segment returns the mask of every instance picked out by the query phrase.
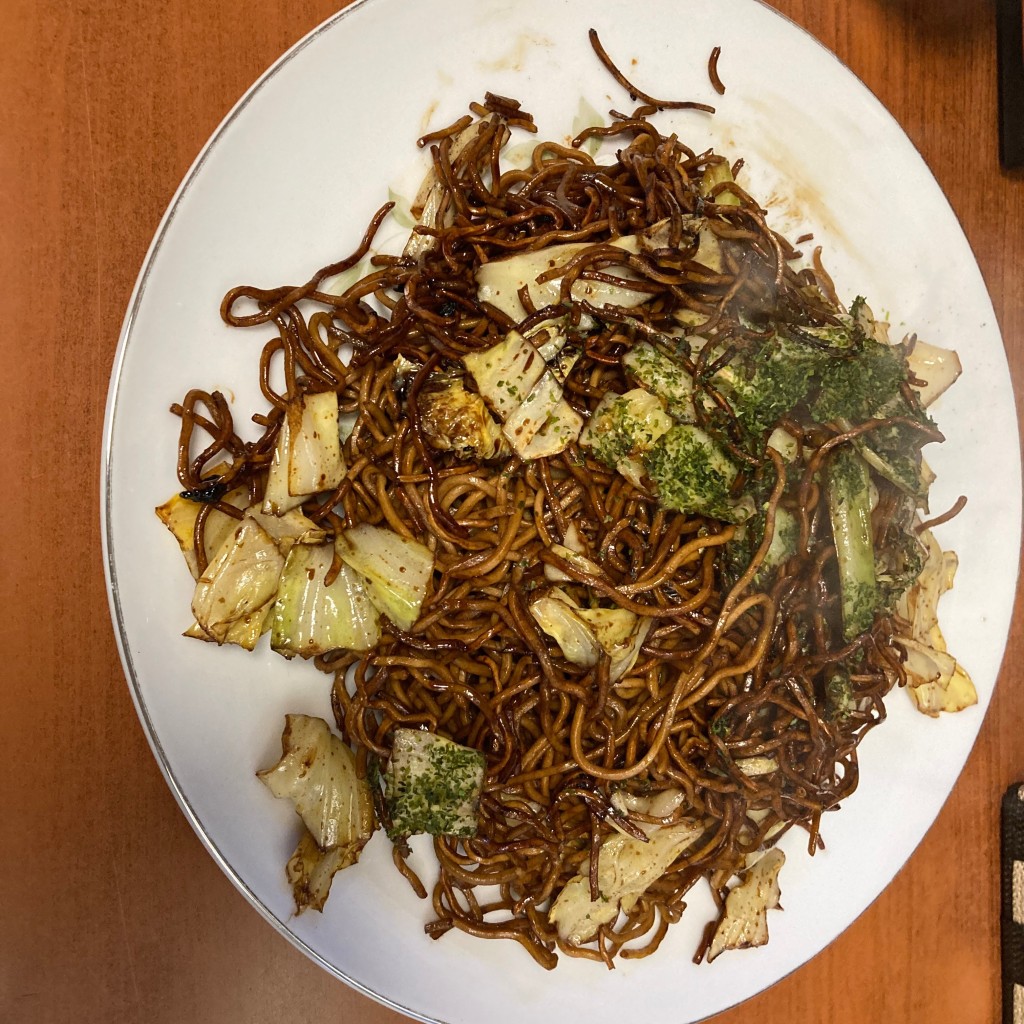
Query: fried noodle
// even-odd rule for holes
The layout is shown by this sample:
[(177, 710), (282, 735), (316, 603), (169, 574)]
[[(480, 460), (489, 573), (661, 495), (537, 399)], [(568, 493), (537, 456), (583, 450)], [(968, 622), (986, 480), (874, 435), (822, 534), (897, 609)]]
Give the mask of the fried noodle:
[[(231, 326), (273, 329), (260, 358), (260, 383), (270, 411), (254, 418), (265, 430), (256, 442), (241, 442), (223, 396), (194, 390), (174, 410), (182, 419), (177, 473), (182, 486), (236, 518), (239, 510), (219, 500), (227, 488), (243, 486), (259, 501), (286, 404), (300, 393), (336, 391), (342, 413), (357, 417), (343, 449), (348, 471), (340, 486), (302, 509), (329, 532), (366, 522), (427, 543), (436, 557), (433, 584), (417, 622), (406, 632), (385, 622), (383, 640), (368, 653), (337, 651), (317, 658), (317, 667), (332, 676), (336, 726), (357, 751), (361, 772), (387, 760), (394, 727), (425, 728), (485, 753), (488, 769), (474, 838), (434, 838), (440, 877), (431, 894), (434, 939), (452, 930), (518, 942), (546, 969), (562, 954), (604, 961), (652, 954), (682, 913), (687, 892), (703, 876), (717, 893), (767, 838), (799, 825), (817, 848), (821, 819), (857, 788), (857, 743), (886, 716), (882, 698), (902, 677), (886, 617), (848, 644), (841, 639), (832, 542), (822, 494), (811, 467), (801, 488), (784, 493), (778, 456), (752, 458), (717, 421), (706, 423), (769, 491), (767, 526), (784, 499), (801, 527), (798, 549), (766, 589), (753, 585), (765, 544), (738, 580), (723, 572), (721, 553), (734, 528), (715, 519), (669, 511), (578, 445), (541, 461), (467, 459), (431, 447), (419, 402), (432, 374), (503, 338), (510, 318), (478, 300), (474, 271), (483, 262), (565, 241), (594, 242), (561, 272), (561, 313), (598, 320), (565, 386), (565, 397), (586, 416), (606, 393), (629, 389), (619, 356), (635, 341), (678, 326), (677, 313), (690, 310), (708, 331), (743, 342), (741, 311), (769, 311), (783, 322), (831, 324), (839, 308), (817, 254), (811, 269), (795, 270), (796, 250), (767, 226), (764, 211), (734, 182), (701, 196), (700, 174), (721, 156), (693, 152), (674, 136), (663, 136), (641, 112), (582, 132), (569, 148), (542, 141), (526, 169), (504, 169), (499, 158), (511, 124), (533, 123), (515, 100), (487, 96), (475, 140), (452, 157), (452, 142), (467, 120), (426, 136), (452, 224), (416, 230), (436, 240), (419, 258), (373, 255), (370, 272), (337, 296), (325, 288), (330, 278), (364, 260), (390, 204), (379, 209), (358, 248), (298, 286), (233, 288), (223, 299), (222, 318)], [(572, 876), (592, 869), (600, 842), (613, 833), (611, 795), (620, 787), (645, 794), (676, 787), (685, 794), (683, 813), (705, 823), (702, 835), (616, 924), (602, 925), (594, 942), (580, 948), (562, 940), (547, 919), (548, 904)], [(551, 567), (570, 577), (561, 587), (584, 603), (589, 592), (653, 621), (637, 663), (624, 679), (610, 683), (607, 657), (590, 669), (570, 664), (529, 614), (528, 603), (548, 586)], [(592, 307), (569, 294), (575, 280), (616, 281), (627, 268), (653, 299), (638, 308)], [(697, 262), (681, 221), (699, 213), (724, 245), (721, 274)], [(668, 220), (670, 245), (657, 253), (630, 254), (601, 242)], [(858, 654), (849, 713), (835, 714), (826, 696), (829, 673)], [(564, 541), (571, 523), (601, 572), (589, 573), (550, 550)], [(581, 146), (592, 137), (621, 144), (616, 159), (599, 164)], [(772, 758), (775, 769), (750, 777), (737, 762), (750, 757)], [(195, 530), (195, 556), (205, 568), (203, 514)], [(425, 892), (397, 846), (397, 868)], [(635, 835), (645, 816), (634, 813), (619, 824)], [(227, 468), (211, 481), (210, 467), (226, 460)], [(195, 455), (197, 428), (210, 436)], [(711, 377), (695, 356), (696, 380)], [(553, 314), (528, 308), (533, 323)], [(671, 105), (628, 88), (654, 106)]]

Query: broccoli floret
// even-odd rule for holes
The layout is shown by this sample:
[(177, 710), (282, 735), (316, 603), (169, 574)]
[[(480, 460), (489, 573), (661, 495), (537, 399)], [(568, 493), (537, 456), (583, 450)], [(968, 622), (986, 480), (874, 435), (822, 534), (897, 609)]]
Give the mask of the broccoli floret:
[(391, 758), (385, 773), (385, 798), (391, 820), (389, 835), (393, 842), (415, 833), (466, 837), (474, 835), (477, 829), (477, 811), (484, 777), (485, 759), (479, 751), (462, 746), (441, 736), (416, 730), (399, 728), (394, 733)]
[(683, 512), (697, 513), (730, 522), (738, 522), (750, 516), (749, 502), (737, 501), (731, 492), (738, 473), (738, 468), (725, 449), (703, 430), (691, 425), (678, 425), (663, 435), (643, 458), (647, 473), (656, 486), (660, 502), (666, 507)]

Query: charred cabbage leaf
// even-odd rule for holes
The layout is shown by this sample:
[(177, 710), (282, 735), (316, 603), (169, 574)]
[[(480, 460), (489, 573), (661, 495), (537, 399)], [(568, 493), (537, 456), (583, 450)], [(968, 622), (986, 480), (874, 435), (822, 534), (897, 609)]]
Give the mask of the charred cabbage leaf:
[[(598, 900), (591, 899), (589, 860), (584, 869), (567, 883), (554, 901), (548, 913), (549, 922), (555, 925), (561, 938), (576, 946), (593, 939), (601, 925), (615, 923), (621, 911), (629, 912), (642, 895), (703, 832), (703, 826), (689, 819), (666, 825), (648, 824), (639, 825), (649, 838), (645, 841), (620, 833), (603, 840), (598, 857)], [(622, 808), (657, 816), (662, 812), (650, 805), (633, 802)]]
[(275, 765), (257, 772), (257, 776), (276, 797), (289, 799), (319, 848), (324, 851), (352, 846), (357, 854), (369, 839), (374, 828), (372, 800), (368, 784), (358, 777), (353, 756), (349, 748), (333, 734), (324, 719), (300, 714), (286, 715), (285, 727), (282, 737), (282, 756)]
[[(155, 510), (157, 516), (171, 532), (178, 543), (190, 572), (194, 578), (198, 578), (199, 572), (193, 540), (196, 521), (203, 506), (202, 502), (187, 499), (180, 494), (175, 494)], [(238, 520), (212, 507), (207, 515), (204, 532), (204, 547), (207, 563), (214, 557), (224, 542), (237, 528)], [(225, 493), (219, 500), (241, 509), (245, 507), (248, 497), (248, 489), (240, 486)]]
[(502, 438), (501, 428), (491, 415), (481, 395), (467, 391), (460, 378), (446, 378), (423, 390), (418, 401), (421, 427), (425, 438), (432, 447), (440, 451), (451, 451), (463, 458), (477, 457), (485, 460), (494, 458), (507, 450)]
[(192, 612), (200, 629), (217, 644), (234, 643), (252, 651), (261, 634), (264, 621), (273, 604), (284, 565), (284, 559), (274, 541), (251, 516), (245, 516), (235, 531), (223, 543), (217, 554), (197, 581), (192, 603)]
[(761, 946), (768, 942), (767, 910), (778, 908), (781, 892), (778, 882), (778, 876), (786, 857), (781, 850), (774, 848), (765, 854), (748, 869), (743, 880), (732, 889), (727, 896), (723, 915), (716, 928), (707, 956), (709, 964), (725, 950)]

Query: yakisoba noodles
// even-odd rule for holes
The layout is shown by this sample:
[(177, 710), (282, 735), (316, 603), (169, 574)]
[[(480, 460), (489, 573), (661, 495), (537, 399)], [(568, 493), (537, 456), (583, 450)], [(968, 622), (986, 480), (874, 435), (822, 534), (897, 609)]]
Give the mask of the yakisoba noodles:
[[(355, 775), (372, 800), (347, 842), (307, 833), (288, 870), (300, 904), (322, 907), (333, 871), (354, 861), (377, 823), (392, 833), (395, 865), (432, 907), (431, 938), (455, 928), (483, 938), (512, 938), (548, 969), (561, 953), (607, 962), (650, 955), (682, 914), (689, 888), (706, 877), (721, 911), (696, 954), (763, 942), (781, 855), (765, 856), (782, 832), (799, 825), (813, 854), (824, 816), (857, 788), (859, 740), (885, 718), (884, 695), (907, 682), (923, 711), (956, 710), (974, 693), (955, 661), (944, 677), (925, 664), (949, 662), (934, 621), (919, 622), (929, 563), (945, 557), (919, 519), (929, 481), (920, 446), (942, 437), (923, 411), (926, 382), (914, 361), (915, 339), (891, 346), (862, 302), (843, 308), (816, 252), (809, 261), (772, 228), (724, 158), (662, 134), (650, 119), (665, 104), (618, 77), (645, 105), (581, 132), (570, 145), (540, 142), (526, 167), (506, 167), (502, 157), (512, 129), (537, 130), (517, 101), (490, 95), (465, 118), (421, 141), (433, 155), (418, 225), (404, 254), (367, 256), (391, 203), (378, 210), (356, 250), (297, 287), (234, 287), (220, 308), (228, 325), (273, 329), (259, 360), (259, 381), (270, 411), (254, 415), (263, 437), (243, 443), (222, 394), (193, 390), (172, 410), (182, 418), (177, 472), (191, 516), (183, 543), (202, 590), (227, 565), (209, 536), (214, 522), (237, 548), (242, 523), (270, 534), (281, 555), (311, 541), (322, 556), (319, 585), (329, 590), (352, 566), (369, 573), (345, 544), (367, 526), (429, 551), (424, 597), (404, 624), (376, 610), (370, 649), (309, 649), (333, 682), (334, 725), (354, 754)], [(386, 777), (397, 736), (443, 736), (481, 759), (484, 768), (468, 821), (433, 838), (441, 877), (429, 895), (414, 871)], [(279, 507), (268, 497), (273, 463), (297, 445), (307, 397), (337, 395), (343, 474)], [(250, 601), (228, 625), (198, 612), (192, 635), (251, 646), (272, 620), (277, 648), (284, 584), (279, 594)], [(512, 428), (540, 386), (557, 392), (537, 437), (564, 427), (565, 436), (532, 457)], [(546, 254), (520, 285), (483, 287), (480, 267), (543, 249)], [(539, 384), (487, 379), (485, 355), (499, 351)], [(867, 371), (889, 382), (886, 407), (843, 390)], [(279, 538), (286, 512), (303, 520), (304, 537)], [(614, 142), (616, 157), (595, 161), (587, 141)], [(359, 265), (370, 268), (337, 293), (337, 280)], [(600, 626), (617, 624), (619, 639), (603, 644)], [(695, 443), (699, 466), (679, 455)], [(722, 92), (715, 51), (708, 68)]]

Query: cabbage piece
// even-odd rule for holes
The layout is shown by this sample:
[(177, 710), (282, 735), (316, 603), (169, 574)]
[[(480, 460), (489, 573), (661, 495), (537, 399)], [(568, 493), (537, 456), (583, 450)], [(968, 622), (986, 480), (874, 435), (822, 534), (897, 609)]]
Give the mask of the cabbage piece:
[[(163, 504), (155, 509), (156, 514), (173, 535), (178, 543), (193, 578), (198, 578), (199, 574), (193, 543), (195, 522), (203, 505), (176, 494)], [(225, 540), (237, 528), (238, 520), (215, 509), (211, 509), (206, 520), (204, 534), (204, 546), (207, 562), (215, 555)], [(240, 487), (227, 492), (220, 500), (241, 509), (245, 507), (248, 495), (248, 488)]]
[(522, 459), (534, 459), (551, 456), (562, 451), (578, 437), (584, 423), (582, 417), (564, 400), (561, 385), (553, 372), (546, 371), (524, 400), (507, 418), (502, 433), (516, 452)]
[(565, 885), (548, 912), (548, 921), (556, 926), (561, 939), (574, 945), (579, 945), (592, 939), (601, 925), (613, 923), (621, 910), (628, 912), (648, 887), (665, 873), (680, 854), (702, 834), (703, 826), (689, 819), (667, 826), (641, 825), (648, 837), (647, 842), (620, 833), (603, 840), (598, 861), (598, 884), (600, 897), (596, 902), (590, 899), (589, 865)]
[(684, 803), (685, 794), (681, 789), (671, 788), (650, 794), (641, 794), (633, 793), (621, 787), (613, 792), (610, 799), (612, 806), (621, 814), (636, 812), (653, 817), (668, 818)]
[[(617, 823), (617, 819), (623, 818), (635, 812), (657, 818), (670, 818), (685, 801), (685, 793), (677, 788), (671, 788), (650, 794), (640, 794), (632, 793), (627, 789), (621, 788), (613, 791), (610, 798), (612, 810), (606, 817), (605, 821), (622, 834), (630, 835)], [(649, 823), (635, 823), (646, 833), (650, 833), (658, 825)], [(630, 909), (632, 902), (628, 906), (624, 902), (623, 909)]]
[(724, 913), (716, 928), (706, 960), (711, 962), (727, 949), (754, 947), (764, 945), (768, 940), (767, 910), (779, 907), (780, 892), (778, 874), (785, 861), (785, 855), (780, 849), (772, 848), (746, 871), (744, 879), (732, 889), (726, 899)]
[(282, 554), (287, 556), (293, 546), (297, 544), (320, 544), (326, 539), (326, 531), (307, 517), (297, 508), (288, 510), (279, 516), (263, 512), (260, 506), (254, 505), (247, 508), (247, 514), (257, 522), (274, 540)]
[(278, 440), (268, 473), (262, 509), (264, 513), (279, 515), (297, 507), (314, 494), (336, 488), (340, 484), (345, 472), (338, 421), (338, 404), (336, 392), (324, 392), (319, 394), (300, 395), (289, 404), (279, 430)]
[[(712, 190), (719, 184), (735, 182), (729, 162), (725, 158), (707, 164), (702, 176), (700, 186), (700, 192), (702, 196), (709, 197)], [(739, 197), (731, 191), (724, 190), (710, 199), (717, 204), (724, 206), (733, 206), (741, 204)]]
[(368, 596), (375, 606), (401, 629), (408, 631), (417, 620), (433, 571), (433, 556), (428, 548), (416, 541), (405, 538), (389, 529), (368, 524), (361, 524), (340, 534), (336, 540), (337, 551), (342, 560), (364, 577), (368, 588)]
[(340, 441), (343, 445), (351, 436), (359, 419), (359, 411), (352, 411), (350, 412), (340, 413), (338, 419)]
[(338, 488), (346, 471), (341, 452), (337, 395), (334, 391), (315, 394), (303, 395), (289, 406), (288, 413), (290, 448), (288, 467), (288, 490), (290, 495), (305, 495)]
[[(450, 226), (454, 219), (454, 211), (446, 200), (448, 193), (445, 184), (438, 176), (432, 160), (430, 166), (421, 184), (409, 213), (418, 217), (418, 224), (435, 230)], [(447, 160), (452, 164), (459, 156), (478, 136), (487, 122), (474, 122), (450, 138)], [(421, 233), (414, 230), (405, 245), (403, 256), (418, 261), (437, 246), (438, 242), (436, 235)]]
[(575, 522), (568, 522), (564, 536), (564, 546), (572, 551), (581, 555), (586, 555), (586, 547), (583, 539)]
[[(630, 611), (619, 608), (602, 608), (582, 609), (568, 594), (556, 587), (530, 605), (530, 612), (543, 631), (555, 640), (567, 661), (582, 667), (594, 667), (604, 651), (610, 658), (609, 679), (615, 682), (628, 672), (636, 662), (642, 644), (652, 625), (652, 619), (641, 619)], [(563, 548), (564, 554), (583, 562), (588, 560)]]
[[(519, 290), (525, 286), (535, 309), (560, 303), (561, 277), (538, 283), (537, 278), (553, 269), (564, 267), (574, 258), (597, 243), (579, 243), (562, 243), (488, 262), (477, 268), (475, 273), (479, 300), (495, 306), (516, 322), (522, 321), (528, 314), (519, 297)], [(628, 284), (618, 284), (582, 279), (573, 284), (570, 294), (575, 301), (585, 300), (594, 306), (613, 305), (625, 308), (634, 308), (652, 299), (651, 293), (629, 288)], [(633, 254), (666, 245), (668, 222), (664, 221), (652, 226), (641, 235), (625, 235), (605, 243)], [(624, 282), (640, 280), (640, 275), (626, 266), (610, 265), (599, 269)]]
[(354, 844), (345, 844), (325, 851), (320, 848), (311, 834), (305, 829), (296, 849), (286, 865), (286, 875), (292, 888), (297, 914), (309, 909), (321, 912), (329, 894), (334, 875), (339, 871), (356, 863), (361, 849)]
[(636, 614), (626, 609), (597, 607), (599, 608), (580, 608), (575, 612), (588, 626), (600, 646), (609, 652), (628, 640), (634, 630), (638, 618)]
[(638, 660), (641, 648), (648, 634), (653, 626), (653, 618), (638, 618), (630, 636), (620, 643), (606, 649), (610, 656), (609, 678), (611, 682), (616, 682), (630, 672)]
[(569, 404), (564, 398), (559, 398), (542, 426), (528, 443), (518, 451), (522, 459), (529, 460), (550, 457), (563, 451), (577, 439), (584, 424), (584, 420)]
[[(661, 398), (674, 419), (683, 423), (692, 423), (696, 420), (693, 399), (694, 385), (693, 378), (682, 364), (648, 342), (638, 342), (622, 358), (623, 365), (645, 390)], [(638, 409), (633, 415), (640, 416), (642, 412)]]
[(290, 429), (287, 415), (280, 424), (277, 441), (269, 468), (265, 486), (262, 512), (279, 516), (292, 509), (299, 507), (310, 495), (303, 494), (293, 495), (288, 491), (288, 468), (290, 463), (291, 449)]
[(963, 370), (957, 352), (916, 340), (907, 356), (907, 362), (913, 378), (927, 382), (923, 385), (913, 386), (918, 395), (922, 405), (927, 408), (958, 379)]
[(616, 469), (638, 489), (644, 491), (643, 479), (645, 472), (641, 459), (674, 426), (674, 420), (668, 414), (661, 399), (643, 388), (635, 388), (622, 395), (606, 394), (599, 403), (580, 435), (580, 445), (591, 447), (596, 458)]
[(769, 436), (767, 445), (773, 449), (788, 463), (794, 462), (799, 453), (799, 445), (797, 439), (782, 427), (776, 427)]
[(907, 653), (905, 665), (909, 683), (908, 690), (918, 710), (932, 717), (936, 717), (942, 712), (955, 713), (977, 703), (977, 692), (970, 677), (949, 653), (938, 650), (905, 638), (895, 638)]
[(422, 390), (418, 402), (420, 421), (424, 437), (431, 446), (440, 451), (452, 451), (464, 458), (475, 456), (486, 460), (507, 453), (500, 426), (493, 418), (481, 396), (475, 393), (467, 392), (461, 380), (454, 380), (440, 387)]
[(609, 679), (615, 683), (635, 665), (642, 645), (653, 624), (653, 620), (649, 618), (641, 619), (634, 613), (622, 608), (580, 608), (576, 613), (590, 628), (599, 645), (610, 657)]
[(507, 415), (502, 432), (515, 451), (520, 454), (542, 428), (562, 397), (562, 388), (552, 372), (545, 371), (517, 408)]
[(952, 587), (958, 563), (955, 552), (944, 552), (930, 530), (922, 530), (918, 536), (926, 551), (925, 563), (916, 581), (897, 601), (896, 610), (900, 617), (909, 623), (909, 635), (893, 637), (906, 651), (905, 668), (909, 692), (918, 710), (934, 718), (942, 712), (955, 712), (977, 703), (977, 692), (968, 674), (949, 653), (938, 622), (937, 609), (941, 596)]
[(463, 363), (473, 378), (481, 395), (502, 420), (506, 420), (522, 403), (545, 373), (546, 363), (537, 348), (516, 331), (510, 331), (502, 341), (483, 351), (466, 353), (463, 357)]
[(273, 603), (285, 560), (273, 540), (252, 517), (246, 515), (231, 536), (226, 539), (217, 554), (197, 581), (192, 603), (192, 610), (198, 625), (208, 636), (219, 644), (231, 641), (252, 650), (260, 635), (264, 620)]
[(734, 763), (746, 777), (757, 777), (763, 775), (770, 774), (778, 769), (779, 765), (775, 758), (763, 756), (754, 756), (750, 757), (737, 759)]
[(735, 523), (743, 522), (754, 513), (753, 500), (747, 495), (735, 496), (732, 489), (739, 470), (727, 449), (710, 435), (696, 426), (681, 424), (664, 433), (643, 457), (647, 475), (655, 485), (660, 502), (664, 507), (678, 511), (696, 513)]
[(255, 774), (276, 797), (290, 799), (320, 851), (348, 848), (354, 861), (372, 834), (374, 826), (372, 799), (369, 784), (358, 777), (352, 751), (331, 731), (324, 719), (300, 714), (288, 714), (282, 737), (282, 757), (277, 763)]
[(404, 728), (396, 728), (393, 735), (391, 758), (384, 776), (386, 800), (391, 819), (389, 834), (392, 840), (418, 833), (467, 837), (476, 834), (478, 806), (484, 778), (485, 759), (482, 753), (435, 734)]
[(261, 615), (246, 617), (231, 625), (221, 641), (216, 641), (201, 628), (196, 621), (181, 635), (188, 638), (198, 639), (207, 642), (240, 646), (249, 651), (254, 650), (260, 636), (270, 628), (272, 605), (268, 605)]
[(548, 360), (550, 370), (559, 384), (564, 386), (572, 370), (581, 357), (581, 352), (577, 350), (562, 349)]
[[(522, 459), (534, 459), (551, 456), (562, 451), (578, 437), (584, 420), (563, 398), (561, 384), (579, 356), (573, 353), (560, 357), (566, 339), (561, 330), (549, 322), (530, 332), (530, 339), (515, 331), (510, 331), (502, 341), (484, 351), (467, 353), (463, 358), (464, 365), (474, 379), (480, 394), (503, 422), (502, 435)], [(558, 361), (557, 370), (548, 369), (544, 356)]]
[[(588, 558), (581, 551), (569, 546), (559, 544), (553, 544), (550, 549), (552, 553), (567, 562), (582, 573), (601, 577), (603, 571), (599, 565)], [(546, 578), (555, 581), (567, 581), (572, 578), (558, 567), (545, 562), (544, 570)], [(567, 533), (566, 540), (568, 544), (570, 538)]]
[(565, 317), (560, 317), (544, 321), (529, 330), (524, 336), (538, 351), (547, 364), (551, 364), (555, 362), (562, 352), (568, 340), (564, 329)]
[(572, 663), (584, 667), (592, 667), (598, 663), (601, 653), (601, 648), (588, 624), (579, 616), (577, 606), (562, 590), (554, 589), (547, 595), (532, 602), (528, 608), (541, 629), (557, 643), (564, 657)]
[(343, 563), (336, 577), (329, 586), (324, 583), (335, 557), (335, 546), (329, 543), (318, 545), (298, 545), (292, 548), (286, 560), (273, 610), (272, 649), (289, 658), (297, 654), (305, 658), (340, 649), (368, 650), (380, 642), (379, 613), (368, 597), (368, 587), (359, 573)]

